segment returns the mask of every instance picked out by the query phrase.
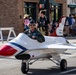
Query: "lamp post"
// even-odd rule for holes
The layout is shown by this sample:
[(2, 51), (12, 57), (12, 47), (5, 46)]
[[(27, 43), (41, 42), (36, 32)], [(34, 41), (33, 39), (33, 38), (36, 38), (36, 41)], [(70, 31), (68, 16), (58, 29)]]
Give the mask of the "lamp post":
[(49, 18), (50, 12), (50, 7), (49, 0), (46, 0), (46, 15), (48, 18), (49, 20), (50, 16)]

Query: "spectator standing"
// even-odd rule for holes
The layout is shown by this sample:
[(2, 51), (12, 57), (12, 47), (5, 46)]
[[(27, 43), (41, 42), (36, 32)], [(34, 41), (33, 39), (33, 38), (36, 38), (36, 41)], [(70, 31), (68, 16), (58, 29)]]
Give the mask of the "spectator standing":
[(72, 34), (72, 14), (70, 14), (68, 18), (68, 22), (70, 27), (69, 30), (69, 36), (73, 35)]
[(46, 34), (44, 35), (48, 36), (48, 27), (50, 23), (49, 19), (45, 16), (45, 11), (44, 10), (40, 11), (39, 17), (37, 23), (38, 23), (38, 27), (40, 31), (42, 27), (42, 31)]
[(56, 21), (54, 24), (50, 24), (49, 27), (49, 32), (48, 30), (49, 36), (51, 36), (51, 34), (55, 31), (57, 26), (58, 26), (58, 23)]
[(69, 31), (70, 25), (69, 24), (68, 17), (66, 17), (64, 27), (64, 36), (68, 36), (69, 35)]
[(72, 16), (72, 28), (71, 35), (74, 36), (75, 36), (75, 31), (76, 33), (75, 29), (76, 31), (75, 20), (75, 19), (73, 15)]
[(76, 35), (76, 17), (74, 17), (75, 19), (74, 27), (73, 28), (75, 37)]
[(71, 35), (72, 27), (72, 20), (71, 13), (68, 18), (67, 16), (65, 21), (64, 28), (64, 36), (70, 36)]
[(53, 27), (51, 23), (49, 26), (48, 33), (49, 37), (53, 32), (53, 30), (54, 32)]
[(28, 26), (30, 22), (29, 17), (28, 13), (27, 15), (26, 13), (24, 16), (24, 30), (29, 29), (29, 26)]
[(72, 16), (72, 26), (76, 25), (75, 24), (75, 19), (73, 15)]

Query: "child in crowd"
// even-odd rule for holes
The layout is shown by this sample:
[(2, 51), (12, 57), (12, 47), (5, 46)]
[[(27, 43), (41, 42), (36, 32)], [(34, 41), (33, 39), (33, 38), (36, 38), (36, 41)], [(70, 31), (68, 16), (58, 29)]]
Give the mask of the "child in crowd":
[(29, 26), (28, 26), (30, 22), (29, 17), (28, 13), (27, 15), (26, 13), (24, 16), (24, 30), (29, 29)]

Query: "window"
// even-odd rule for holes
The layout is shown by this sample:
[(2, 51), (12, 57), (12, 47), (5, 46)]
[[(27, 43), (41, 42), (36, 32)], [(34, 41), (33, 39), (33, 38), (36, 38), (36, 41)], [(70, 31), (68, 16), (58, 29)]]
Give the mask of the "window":
[(26, 2), (24, 4), (24, 14), (28, 14), (29, 15), (36, 21), (36, 3)]

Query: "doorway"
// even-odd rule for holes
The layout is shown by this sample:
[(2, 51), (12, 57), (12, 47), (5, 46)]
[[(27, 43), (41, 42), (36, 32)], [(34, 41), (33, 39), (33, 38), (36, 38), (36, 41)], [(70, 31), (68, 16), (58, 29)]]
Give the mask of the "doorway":
[(60, 3), (59, 6), (52, 6), (52, 19), (53, 23), (58, 22), (59, 22), (60, 19), (63, 13), (62, 12), (62, 5)]
[(36, 20), (36, 3), (30, 2), (24, 2), (24, 14), (27, 14), (32, 17), (35, 22)]

